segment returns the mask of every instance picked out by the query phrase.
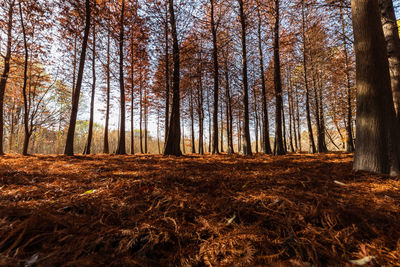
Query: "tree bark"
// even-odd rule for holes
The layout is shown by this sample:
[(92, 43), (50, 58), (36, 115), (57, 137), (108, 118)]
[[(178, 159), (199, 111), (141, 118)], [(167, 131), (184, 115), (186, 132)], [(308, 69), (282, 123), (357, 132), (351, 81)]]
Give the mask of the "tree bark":
[(303, 49), (303, 60), (305, 91), (306, 89), (306, 112), (307, 124), (309, 136), (309, 142), (311, 150), (312, 153), (316, 153), (316, 148), (314, 140), (313, 131), (311, 122), (310, 105), (310, 99), (309, 101), (310, 96), (308, 80), (307, 59), (306, 37), (305, 20), (305, 12), (304, 1), (302, 1), (302, 27)]
[(219, 87), (219, 74), (218, 55), (217, 38), (217, 34), (216, 27), (214, 19), (214, 0), (210, 0), (211, 6), (211, 30), (212, 34), (213, 52), (213, 68), (214, 88), (214, 92), (213, 115), (213, 127), (212, 150), (212, 154), (219, 154), (218, 145), (218, 109)]
[(121, 104), (120, 111), (120, 132), (119, 141), (117, 149), (116, 154), (121, 155), (126, 155), (125, 123), (125, 119), (126, 115), (125, 110), (125, 96), (124, 73), (124, 64), (123, 66), (124, 60), (124, 27), (125, 5), (125, 0), (122, 0), (120, 21), (120, 25), (119, 48), (119, 71), (120, 93), (120, 106)]
[(381, 20), (383, 31), (384, 36), (386, 43), (388, 62), (389, 60), (389, 68), (391, 80), (391, 84), (394, 106), (396, 114), (398, 120), (400, 120), (400, 45), (399, 32), (396, 19), (395, 12), (392, 0), (379, 0), (379, 5), (381, 13)]
[(343, 50), (345, 58), (345, 71), (347, 92), (347, 120), (348, 122), (346, 126), (346, 136), (347, 134), (346, 143), (346, 152), (351, 153), (353, 153), (355, 149), (354, 146), (353, 138), (352, 121), (353, 121), (352, 114), (352, 108), (351, 83), (350, 74), (349, 59), (347, 47), (347, 39), (345, 30), (345, 26), (343, 14), (343, 9), (344, 8), (340, 7), (340, 16), (342, 31), (342, 37), (344, 50)]
[(282, 91), (281, 70), (280, 61), (280, 57), (279, 40), (280, 34), (279, 30), (280, 26), (280, 0), (275, 0), (275, 14), (274, 37), (274, 84), (276, 105), (275, 130), (276, 149), (275, 152), (276, 155), (282, 155), (286, 154), (283, 142), (282, 133), (282, 110), (283, 106)]
[(173, 100), (171, 118), (168, 133), (168, 135), (164, 151), (164, 155), (170, 155), (181, 156), (182, 154), (180, 147), (180, 140), (181, 136), (180, 129), (180, 52), (178, 40), (174, 10), (174, 0), (168, 0), (169, 4), (169, 8), (171, 28), (171, 32), (173, 40), (173, 61), (174, 65), (173, 78)]
[(354, 170), (359, 171), (361, 170), (394, 175), (399, 175), (399, 139), (400, 135), (399, 124), (396, 117), (392, 94), (386, 45), (380, 19), (378, 0), (351, 0), (353, 16), (354, 45), (356, 56), (357, 105), (357, 128), (356, 149), (354, 161)]
[(243, 149), (242, 153), (245, 155), (252, 155), (251, 140), (250, 136), (249, 119), (249, 104), (248, 79), (247, 60), (247, 56), (246, 33), (246, 18), (244, 10), (244, 0), (238, 0), (239, 4), (240, 19), (241, 27), (241, 34), (242, 56), (242, 72), (243, 78), (242, 76), (243, 82), (243, 106), (244, 118), (243, 141)]
[(166, 143), (168, 135), (169, 124), (170, 108), (170, 81), (169, 60), (169, 44), (168, 17), (168, 1), (165, 1), (166, 6), (165, 23), (165, 84), (166, 88), (165, 105), (165, 126), (164, 141), (166, 145)]
[(92, 89), (91, 94), (90, 113), (89, 128), (88, 132), (88, 136), (86, 146), (83, 154), (91, 154), (91, 145), (93, 137), (93, 133), (94, 113), (95, 93), (96, 85), (96, 33), (95, 24), (93, 24), (93, 37), (92, 58)]
[(105, 127), (104, 136), (103, 149), (103, 153), (109, 154), (109, 124), (110, 104), (110, 86), (111, 81), (110, 74), (110, 28), (108, 28), (107, 37), (107, 55), (106, 76), (106, 110)]
[(262, 96), (262, 104), (263, 120), (262, 125), (263, 123), (262, 134), (262, 147), (263, 153), (268, 154), (272, 154), (271, 145), (270, 145), (269, 122), (269, 118), (267, 105), (266, 84), (265, 79), (264, 62), (262, 46), (261, 22), (261, 16), (259, 12), (258, 15), (259, 20), (258, 27), (258, 47), (259, 51), (260, 71), (261, 80)]
[(70, 156), (74, 156), (74, 138), (78, 111), (80, 94), (86, 57), (86, 53), (88, 40), (91, 21), (91, 11), (90, 0), (85, 1), (86, 14), (84, 36), (83, 40), (79, 66), (78, 72), (77, 83), (72, 98), (72, 107), (70, 120), (66, 142), (65, 150), (64, 154)]
[(32, 133), (32, 129), (30, 129), (29, 125), (30, 105), (28, 104), (27, 87), (27, 82), (28, 78), (27, 74), (28, 66), (28, 61), (29, 55), (27, 42), (25, 26), (23, 18), (22, 7), (22, 5), (20, 1), (19, 4), (19, 10), (21, 26), (23, 35), (24, 51), (24, 66), (23, 83), (22, 94), (23, 92), (24, 112), (24, 130), (25, 134), (24, 136), (23, 151), (22, 155), (28, 155), (28, 150), (30, 137)]

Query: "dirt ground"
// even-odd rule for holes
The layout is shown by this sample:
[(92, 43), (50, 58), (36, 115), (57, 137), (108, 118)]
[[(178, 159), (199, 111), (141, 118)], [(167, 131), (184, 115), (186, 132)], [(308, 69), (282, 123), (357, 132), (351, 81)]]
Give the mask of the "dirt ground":
[(352, 172), (352, 155), (344, 154), (303, 155), (293, 154), (279, 157), (259, 155), (245, 157), (236, 155), (167, 157), (152, 155), (122, 156), (104, 155), (71, 157), (59, 156), (35, 156), (27, 157), (8, 155), (0, 158), (0, 266), (267, 266), (309, 266), (352, 265), (351, 260), (371, 261), (364, 266), (400, 266), (400, 179), (365, 173)]

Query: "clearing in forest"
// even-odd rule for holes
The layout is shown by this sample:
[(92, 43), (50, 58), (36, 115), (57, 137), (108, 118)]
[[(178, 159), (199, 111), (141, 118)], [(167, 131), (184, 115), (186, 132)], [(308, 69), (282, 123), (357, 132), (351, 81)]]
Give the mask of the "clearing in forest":
[(58, 156), (39, 156), (25, 157), (10, 155), (0, 158), (0, 265), (52, 266), (71, 265), (154, 266), (177, 265), (183, 266), (224, 265), (282, 265), (305, 266), (309, 264), (324, 265), (351, 265), (350, 260), (370, 259), (372, 265), (397, 265), (400, 259), (400, 179), (352, 171), (352, 154), (292, 155), (278, 157), (259, 155), (247, 157), (235, 155), (167, 157), (155, 155), (120, 156), (105, 155), (72, 157)]

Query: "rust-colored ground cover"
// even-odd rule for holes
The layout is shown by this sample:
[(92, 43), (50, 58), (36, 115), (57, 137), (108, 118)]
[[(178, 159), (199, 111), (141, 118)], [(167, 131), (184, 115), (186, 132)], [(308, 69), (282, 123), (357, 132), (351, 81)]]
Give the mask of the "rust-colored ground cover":
[(40, 156), (24, 157), (8, 155), (0, 158), (0, 265), (21, 266), (163, 266), (167, 265), (186, 266), (255, 266), (260, 265), (304, 266), (351, 265), (350, 260), (376, 257), (367, 265), (400, 265), (400, 179), (364, 173), (355, 173), (351, 170), (352, 156), (344, 154), (325, 154), (321, 155), (292, 155), (277, 157), (259, 155), (251, 157), (221, 155), (217, 156), (187, 156), (179, 158), (156, 156), (112, 156), (106, 155), (71, 157), (57, 156)]

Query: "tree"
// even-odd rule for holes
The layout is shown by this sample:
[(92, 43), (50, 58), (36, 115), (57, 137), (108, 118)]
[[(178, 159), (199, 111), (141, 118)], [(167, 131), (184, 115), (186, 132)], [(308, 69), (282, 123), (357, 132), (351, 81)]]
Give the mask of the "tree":
[(125, 9), (125, 0), (122, 0), (121, 6), (120, 19), (119, 47), (119, 72), (120, 94), (120, 132), (118, 146), (116, 152), (116, 154), (122, 155), (126, 154), (125, 129), (125, 116), (126, 118), (125, 109), (125, 96), (124, 73), (124, 27), (125, 21), (124, 23)]
[(283, 107), (282, 88), (281, 74), (280, 55), (279, 44), (280, 30), (279, 32), (280, 26), (280, 0), (275, 0), (275, 13), (274, 36), (274, 82), (275, 96), (276, 106), (275, 129), (275, 146), (274, 153), (277, 155), (284, 155), (286, 152), (283, 144), (282, 131), (282, 111)]
[(81, 87), (82, 87), (83, 74), (85, 65), (87, 45), (88, 41), (90, 27), (91, 21), (91, 9), (90, 0), (85, 0), (85, 27), (81, 53), (77, 80), (75, 90), (73, 91), (72, 102), (72, 106), (69, 126), (65, 149), (65, 155), (72, 156), (74, 155), (74, 137), (77, 117)]
[(385, 174), (398, 175), (400, 170), (399, 159), (400, 154), (399, 143), (400, 132), (398, 122), (395, 116), (395, 112), (391, 90), (391, 85), (385, 41), (380, 19), (378, 0), (352, 0), (353, 26), (355, 41), (357, 88), (357, 128), (356, 149), (354, 161), (354, 169), (357, 171), (362, 170)]
[(246, 33), (246, 17), (244, 7), (244, 0), (238, 0), (239, 8), (239, 13), (241, 28), (241, 34), (242, 56), (242, 72), (243, 78), (242, 76), (243, 82), (243, 110), (244, 114), (243, 145), (243, 155), (252, 155), (251, 140), (250, 140), (249, 117), (249, 98), (248, 79), (247, 60), (247, 56)]
[(4, 66), (3, 71), (0, 82), (0, 155), (4, 154), (3, 146), (4, 124), (4, 119), (3, 115), (4, 111), (4, 97), (8, 78), (10, 70), (10, 64), (12, 48), (12, 39), (13, 17), (15, 0), (9, 0), (8, 3), (8, 13), (7, 34), (7, 43), (6, 54), (4, 58)]
[(389, 65), (391, 80), (391, 85), (396, 116), (400, 121), (400, 46), (399, 31), (397, 25), (395, 13), (392, 0), (379, 0), (379, 4), (381, 13), (381, 19), (386, 45), (388, 55)]
[(168, 129), (167, 138), (164, 150), (164, 155), (170, 155), (181, 156), (182, 154), (180, 147), (181, 130), (180, 127), (180, 52), (178, 40), (174, 8), (174, 0), (168, 0), (169, 6), (169, 11), (171, 28), (171, 32), (173, 43), (173, 62), (174, 66), (173, 75), (173, 99), (171, 116), (170, 123)]
[(219, 69), (218, 58), (217, 35), (217, 31), (215, 23), (214, 8), (215, 0), (210, 0), (211, 7), (210, 22), (211, 30), (212, 34), (213, 52), (213, 68), (214, 88), (214, 92), (213, 115), (213, 127), (212, 150), (212, 154), (219, 154), (218, 145), (218, 110), (219, 88)]

